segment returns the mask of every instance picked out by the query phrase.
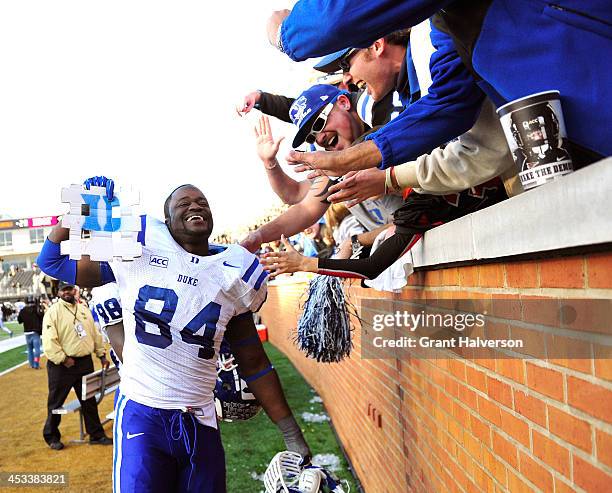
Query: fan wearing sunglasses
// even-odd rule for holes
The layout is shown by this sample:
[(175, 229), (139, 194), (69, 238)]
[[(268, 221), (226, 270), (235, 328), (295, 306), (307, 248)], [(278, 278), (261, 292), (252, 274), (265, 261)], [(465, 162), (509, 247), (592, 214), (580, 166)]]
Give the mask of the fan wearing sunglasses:
[[(273, 138), (267, 117), (263, 116), (255, 130), (257, 152), (267, 171), (273, 190), (287, 203), (294, 204), (291, 208), (272, 221), (262, 226), (247, 236), (240, 244), (252, 252), (257, 251), (261, 244), (280, 239), (281, 235), (291, 236), (302, 231), (317, 221), (324, 215), (330, 204), (327, 199), (330, 194), (329, 189), (335, 182), (330, 176), (322, 176), (312, 181), (297, 182), (285, 174), (278, 164), (276, 157), (281, 140)], [(350, 146), (370, 130), (357, 113), (354, 95), (330, 85), (318, 84), (301, 93), (291, 106), (289, 114), (298, 131), (292, 143), (293, 147), (298, 147), (306, 142), (315, 144), (328, 150), (341, 150)], [(402, 205), (402, 199), (397, 195), (390, 195), (375, 199), (369, 199), (349, 210), (368, 231), (360, 235), (358, 239), (363, 246), (371, 245), (379, 232), (390, 225), (393, 212)], [(372, 169), (362, 176), (360, 184), (372, 190), (371, 196), (381, 195), (384, 191), (384, 173), (376, 169)]]

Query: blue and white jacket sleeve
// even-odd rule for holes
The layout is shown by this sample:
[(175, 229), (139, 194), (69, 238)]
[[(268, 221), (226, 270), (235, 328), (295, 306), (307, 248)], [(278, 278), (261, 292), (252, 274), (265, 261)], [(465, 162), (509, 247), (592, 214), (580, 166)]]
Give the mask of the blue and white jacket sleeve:
[(399, 116), (376, 132), (368, 136), (365, 140), (373, 140), (382, 154), (382, 161), (379, 167), (383, 169), (410, 161), (457, 137), (470, 129), (476, 121), (484, 99), (484, 95), (456, 51), (451, 37), (432, 26), (430, 39), (435, 50), (430, 59), (430, 70), (432, 82), (427, 94), (408, 106)]
[(426, 19), (451, 2), (449, 0), (301, 0), (294, 5), (290, 15), (283, 21), (280, 34), (284, 52), (294, 61), (302, 61), (309, 58), (326, 55), (348, 47), (367, 47), (375, 40), (397, 30), (413, 26)]

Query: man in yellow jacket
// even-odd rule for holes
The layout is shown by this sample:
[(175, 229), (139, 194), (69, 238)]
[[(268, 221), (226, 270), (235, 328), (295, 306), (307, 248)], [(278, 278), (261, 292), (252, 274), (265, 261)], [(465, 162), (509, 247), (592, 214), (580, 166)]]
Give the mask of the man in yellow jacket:
[(110, 445), (113, 441), (105, 435), (98, 413), (95, 397), (81, 401), (81, 377), (95, 370), (91, 354), (95, 352), (105, 369), (109, 364), (105, 357), (105, 349), (101, 335), (95, 327), (93, 318), (87, 306), (77, 302), (75, 285), (60, 282), (59, 296), (60, 300), (49, 308), (44, 316), (42, 338), (44, 352), (48, 359), (47, 367), (49, 392), (48, 399), (48, 414), (43, 433), (44, 439), (52, 450), (61, 450), (64, 446), (60, 440), (61, 435), (59, 429), (61, 415), (52, 414), (52, 410), (59, 408), (63, 405), (71, 389), (74, 389), (80, 401), (86, 430), (90, 437), (90, 444)]

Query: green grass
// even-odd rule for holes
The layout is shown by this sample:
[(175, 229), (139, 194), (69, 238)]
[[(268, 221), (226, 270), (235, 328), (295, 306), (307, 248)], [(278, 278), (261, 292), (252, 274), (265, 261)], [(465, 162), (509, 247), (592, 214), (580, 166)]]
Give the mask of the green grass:
[(23, 345), (2, 353), (0, 353), (0, 372), (6, 370), (15, 366), (20, 363), (27, 361), (27, 349), (26, 345)]
[[(12, 330), (14, 334), (13, 337), (23, 334), (23, 325), (16, 322), (5, 322), (4, 325), (11, 330)], [(9, 334), (0, 329), (0, 341), (10, 338)]]
[[(263, 475), (269, 462), (278, 451), (286, 450), (280, 433), (276, 427), (262, 411), (257, 417), (244, 422), (222, 423), (221, 428), (226, 458), (228, 493), (246, 492), (256, 493), (264, 490), (263, 482), (252, 478), (252, 473)], [(324, 411), (321, 403), (309, 403), (316, 394), (284, 355), (270, 344), (266, 343), (265, 348), (280, 377), (288, 401), (310, 447), (314, 454), (334, 454), (340, 458), (341, 469), (333, 473), (339, 478), (349, 480), (351, 493), (357, 491), (356, 485), (329, 423), (316, 424), (303, 422), (300, 415), (304, 412), (319, 413)]]

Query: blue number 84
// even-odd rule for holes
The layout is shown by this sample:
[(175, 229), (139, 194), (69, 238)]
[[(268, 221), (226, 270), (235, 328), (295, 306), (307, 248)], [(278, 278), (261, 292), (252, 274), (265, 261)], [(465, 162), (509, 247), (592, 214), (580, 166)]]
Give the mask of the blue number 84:
[[(140, 343), (162, 349), (166, 348), (172, 344), (172, 338), (170, 328), (170, 323), (177, 309), (178, 297), (175, 291), (171, 289), (146, 285), (140, 288), (134, 309), (136, 325), (135, 331), (137, 339)], [(182, 340), (187, 343), (201, 346), (198, 353), (199, 358), (208, 360), (213, 358), (215, 354), (214, 345), (214, 338), (216, 331), (216, 325), (220, 317), (221, 305), (215, 302), (210, 302), (181, 330), (180, 335)], [(159, 314), (146, 309), (146, 303), (151, 300), (163, 301), (163, 308)], [(156, 325), (160, 331), (159, 335), (150, 333), (145, 331), (145, 322)], [(204, 326), (203, 336), (194, 334)]]

